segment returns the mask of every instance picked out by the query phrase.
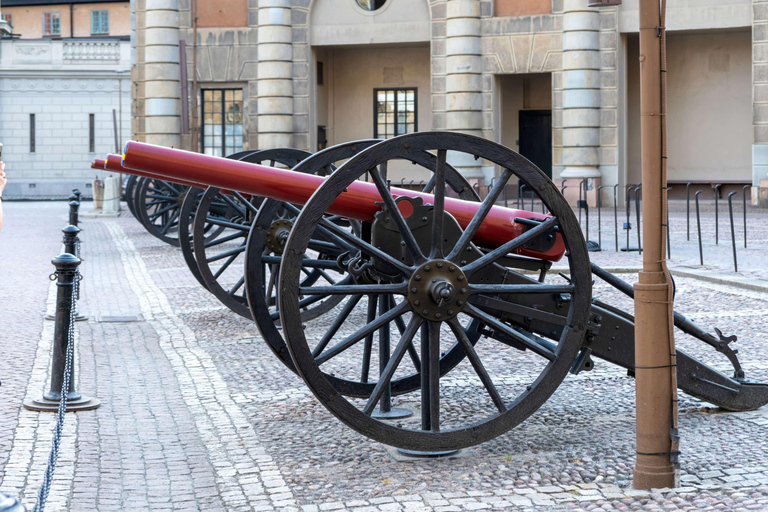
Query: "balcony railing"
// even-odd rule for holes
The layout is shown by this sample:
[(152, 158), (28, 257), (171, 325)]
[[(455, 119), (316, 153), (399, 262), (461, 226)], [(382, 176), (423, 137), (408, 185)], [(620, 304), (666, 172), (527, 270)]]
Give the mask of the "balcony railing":
[(119, 61), (121, 56), (120, 49), (120, 43), (117, 41), (63, 41), (62, 57), (64, 61)]

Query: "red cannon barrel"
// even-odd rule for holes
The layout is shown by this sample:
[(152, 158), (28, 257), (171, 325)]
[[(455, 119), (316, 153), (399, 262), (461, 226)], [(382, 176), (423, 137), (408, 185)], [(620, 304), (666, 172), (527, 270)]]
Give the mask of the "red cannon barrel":
[[(326, 178), (249, 163), (137, 142), (127, 142), (123, 156), (123, 166), (129, 173), (133, 170), (148, 172), (172, 179), (182, 179), (296, 204), (305, 204)], [(513, 220), (517, 217), (539, 220), (546, 218), (544, 214), (493, 206), (475, 235), (474, 242), (486, 248), (495, 248), (522, 234), (527, 229)], [(376, 213), (380, 211), (381, 197), (375, 184), (357, 181), (349, 186), (329, 208), (327, 213), (368, 222), (372, 222)], [(479, 203), (445, 197), (445, 208), (457, 221), (462, 228), (466, 227), (478, 211)], [(550, 250), (542, 252), (521, 248), (516, 253), (557, 262), (566, 250), (559, 234), (556, 242)], [(422, 198), (425, 204), (434, 204), (433, 195), (392, 187), (391, 192), (395, 198), (402, 196)]]

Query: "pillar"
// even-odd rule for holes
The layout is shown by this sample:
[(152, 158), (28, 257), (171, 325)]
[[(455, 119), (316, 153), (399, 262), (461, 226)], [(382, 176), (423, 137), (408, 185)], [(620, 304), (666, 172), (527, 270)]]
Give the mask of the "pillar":
[(600, 178), (601, 174), (598, 168), (600, 147), (600, 36), (600, 16), (597, 9), (589, 8), (587, 0), (564, 0), (563, 39), (563, 150), (562, 162), (565, 167), (561, 174), (562, 179)]
[[(446, 129), (482, 137), (483, 120), (481, 35), (480, 0), (452, 0), (447, 2), (446, 23)], [(470, 155), (449, 152), (448, 161), (468, 179), (480, 179), (484, 177), (482, 161), (476, 160)]]
[(143, 85), (144, 109), (144, 140), (149, 143), (167, 146), (179, 147), (181, 143), (180, 137), (181, 127), (179, 31), (179, 0), (146, 0), (144, 36), (144, 81)]
[(293, 103), (292, 62), (293, 58), (291, 16), (291, 0), (260, 0), (258, 14), (258, 100), (257, 104), (258, 116), (258, 141), (259, 149), (265, 149), (281, 147), (293, 147)]

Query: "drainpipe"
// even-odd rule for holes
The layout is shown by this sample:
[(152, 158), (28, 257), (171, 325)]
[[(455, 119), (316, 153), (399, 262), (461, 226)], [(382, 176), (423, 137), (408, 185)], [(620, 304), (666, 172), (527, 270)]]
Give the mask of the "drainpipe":
[(192, 127), (192, 151), (199, 152), (199, 131), (198, 108), (197, 72), (197, 26), (198, 22), (197, 13), (197, 0), (191, 0), (191, 14), (193, 34), (192, 41)]
[(639, 2), (640, 35), (641, 156), (644, 207), (643, 212), (643, 269), (639, 274), (639, 282), (634, 286), (635, 298), (636, 450), (637, 456), (632, 485), (637, 489), (673, 487), (678, 484), (677, 384), (676, 379), (673, 308), (673, 289), (671, 277), (666, 264), (666, 121), (666, 61), (664, 15), (667, 0), (643, 0)]

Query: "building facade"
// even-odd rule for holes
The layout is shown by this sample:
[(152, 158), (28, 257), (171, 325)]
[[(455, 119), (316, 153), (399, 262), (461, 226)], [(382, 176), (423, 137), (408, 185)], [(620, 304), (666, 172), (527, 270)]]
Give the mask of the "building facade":
[[(638, 0), (624, 0), (621, 6), (589, 8), (586, 0), (334, 0), (134, 0), (133, 136), (139, 140), (221, 154), (247, 149), (287, 146), (313, 150), (349, 140), (386, 137), (418, 130), (454, 130), (494, 139), (526, 155), (555, 180), (578, 180), (589, 177), (593, 189), (604, 185), (608, 205), (610, 186), (640, 183)], [(768, 2), (757, 0), (667, 0), (669, 103), (669, 179), (671, 184), (698, 183), (760, 184), (768, 178)], [(490, 182), (497, 170), (479, 161), (452, 162), (469, 178)], [(412, 169), (393, 170), (393, 179), (414, 178)]]
[(0, 15), (10, 29), (0, 42), (0, 140), (4, 145), (2, 158), (7, 165), (8, 183), (5, 194), (8, 198), (66, 198), (75, 186), (89, 196), (92, 179), (103, 178), (108, 174), (92, 170), (90, 166), (93, 159), (115, 151), (118, 140), (130, 137), (130, 6), (128, 1), (98, 3), (73, 0), (3, 0)]

